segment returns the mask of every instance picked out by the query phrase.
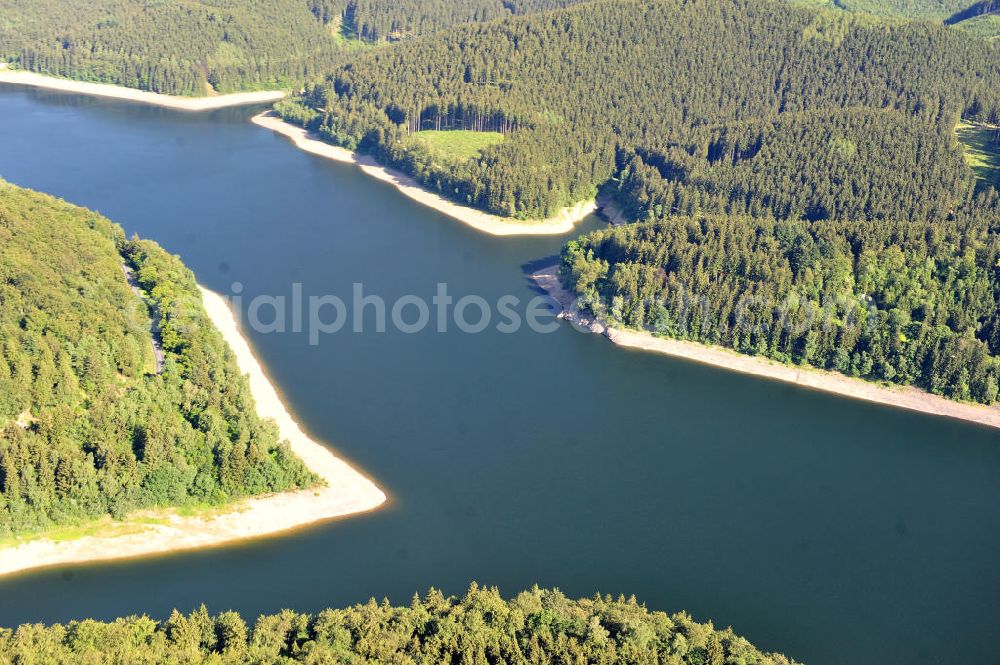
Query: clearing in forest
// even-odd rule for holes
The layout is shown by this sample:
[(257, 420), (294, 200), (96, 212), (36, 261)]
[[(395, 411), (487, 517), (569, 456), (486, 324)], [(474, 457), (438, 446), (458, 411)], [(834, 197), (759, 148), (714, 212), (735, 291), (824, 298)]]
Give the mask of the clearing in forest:
[(966, 161), (980, 179), (992, 184), (1000, 190), (1000, 127), (974, 124), (963, 122), (956, 127), (956, 133), (959, 140), (964, 146)]
[(483, 149), (503, 141), (503, 135), (498, 132), (482, 132), (467, 130), (426, 130), (417, 132), (412, 135), (416, 140), (424, 144), (435, 158), (450, 161), (462, 161), (479, 157)]

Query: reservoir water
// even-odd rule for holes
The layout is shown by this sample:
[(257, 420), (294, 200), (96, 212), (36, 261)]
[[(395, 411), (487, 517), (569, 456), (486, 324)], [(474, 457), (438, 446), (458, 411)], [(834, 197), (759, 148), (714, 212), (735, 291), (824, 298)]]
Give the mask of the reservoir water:
[[(729, 625), (758, 645), (812, 664), (990, 662), (1000, 611), (1000, 432), (986, 428), (852, 401), (663, 357), (627, 351), (563, 325), (553, 334), (482, 332), (339, 332), (310, 347), (306, 334), (250, 334), (252, 345), (305, 428), (364, 469), (392, 495), (388, 508), (279, 537), (216, 549), (119, 563), (60, 567), (0, 580), (0, 625), (143, 613), (159, 617), (204, 603), (213, 611), (237, 609), (249, 617), (286, 607), (307, 611), (385, 597), (402, 604), (432, 585), (458, 595), (474, 579), (510, 595), (533, 584), (559, 587), (569, 595), (632, 594), (651, 607)], [(534, 297), (524, 266), (557, 252), (567, 237), (499, 238), (484, 236), (413, 202), (348, 165), (324, 161), (249, 123), (252, 108), (191, 115), (123, 103), (0, 86), (0, 177), (93, 208), (181, 256), (203, 284), (224, 293), (238, 280), (246, 297), (289, 294), (294, 282), (307, 294), (337, 294), (349, 302), (354, 282), (389, 301), (411, 293), (429, 300), (440, 282), (454, 295)]]

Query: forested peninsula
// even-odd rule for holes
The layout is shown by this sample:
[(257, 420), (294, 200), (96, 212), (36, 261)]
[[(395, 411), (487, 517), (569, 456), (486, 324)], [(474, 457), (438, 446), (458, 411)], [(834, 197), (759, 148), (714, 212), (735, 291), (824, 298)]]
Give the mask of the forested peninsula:
[[(0, 548), (5, 548), (0, 573), (49, 563), (124, 556), (192, 546), (277, 531), (320, 519), (372, 508), (386, 499), (376, 486), (301, 433), (285, 411), (242, 339), (224, 302), (207, 312), (192, 273), (152, 241), (126, 238), (121, 228), (93, 212), (0, 181)], [(198, 524), (190, 529), (183, 516), (192, 514)], [(279, 423), (258, 416), (259, 407)], [(116, 537), (113, 543), (100, 540), (103, 535)], [(226, 512), (240, 502), (237, 514)], [(230, 337), (229, 345), (217, 327)]]
[(699, 623), (683, 612), (671, 615), (649, 610), (632, 598), (600, 596), (572, 601), (556, 590), (532, 589), (506, 601), (495, 588), (485, 589), (473, 584), (461, 598), (449, 597), (434, 589), (401, 608), (373, 601), (343, 609), (327, 609), (312, 615), (288, 610), (258, 617), (251, 627), (236, 611), (212, 615), (203, 607), (187, 615), (176, 611), (165, 621), (133, 616), (106, 623), (88, 620), (46, 626), (35, 624), (0, 630), (0, 662), (77, 662), (132, 663), (207, 662), (223, 664), (264, 663), (505, 663), (531, 665), (567, 663), (722, 665), (729, 662), (750, 665), (791, 665), (795, 662), (782, 654), (762, 652), (730, 629), (718, 630), (710, 623)]

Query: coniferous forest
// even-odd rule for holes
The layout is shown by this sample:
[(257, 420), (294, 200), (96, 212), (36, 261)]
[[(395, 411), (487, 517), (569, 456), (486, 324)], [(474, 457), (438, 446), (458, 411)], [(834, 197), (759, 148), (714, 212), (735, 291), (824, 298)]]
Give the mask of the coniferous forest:
[[(571, 6), (581, 0), (241, 0), (160, 0), (140, 3), (127, 0), (102, 0), (74, 4), (68, 12), (64, 0), (0, 0), (0, 58), (26, 70), (75, 79), (116, 84), (168, 94), (199, 95), (268, 88), (298, 87), (304, 83), (320, 81), (336, 67), (345, 63), (358, 46), (397, 42), (445, 30), (458, 24), (481, 23)], [(852, 14), (926, 19), (967, 28), (971, 33), (994, 39), (1000, 34), (995, 3), (962, 1), (943, 3), (830, 2), (831, 9)]]
[[(276, 426), (257, 417), (247, 382), (229, 349), (204, 312), (193, 274), (150, 240), (126, 239), (120, 228), (91, 211), (0, 182), (0, 539), (110, 515), (119, 519), (140, 508), (226, 503), (236, 498), (312, 485), (316, 478), (278, 441)], [(132, 269), (142, 298), (131, 290), (122, 266)], [(162, 368), (155, 357), (153, 338), (164, 352)]]
[(951, 398), (996, 403), (1000, 378), (1000, 244), (996, 217), (962, 212), (946, 223), (777, 220), (700, 214), (606, 229), (569, 243), (563, 253), (564, 277), (591, 309), (627, 326), (646, 329), (665, 336), (725, 346), (745, 353), (824, 368), (867, 379), (913, 385)]
[(309, 10), (305, 0), (217, 0), (134, 2), (127, 0), (103, 0), (74, 3), (71, 12), (62, 0), (0, 0), (0, 57), (23, 69), (68, 78), (123, 85), (161, 93), (189, 95), (291, 86), (320, 75), (334, 62), (340, 49), (328, 31)]
[(451, 0), (309, 0), (313, 11), (325, 24), (338, 28), (344, 37), (370, 43), (397, 41), (438, 31), (456, 24), (482, 22), (568, 6), (581, 0), (464, 0), (458, 3)]
[(395, 40), (441, 29), (456, 23), (487, 20), (567, 5), (576, 0), (479, 0), (457, 3), (438, 0), (161, 0), (140, 3), (132, 0), (101, 0), (73, 3), (69, 12), (65, 0), (0, 0), (0, 61), (6, 60), (23, 69), (74, 79), (117, 84), (167, 94), (200, 95), (258, 89), (293, 88), (311, 80), (320, 80), (352, 50), (351, 46)]
[(313, 615), (289, 611), (258, 617), (251, 627), (236, 611), (210, 615), (204, 607), (186, 615), (176, 611), (163, 623), (146, 617), (121, 618), (109, 623), (86, 620), (63, 625), (23, 625), (15, 630), (0, 629), (0, 663), (40, 662), (55, 663), (99, 662), (112, 664), (151, 663), (480, 663), (543, 664), (571, 663), (713, 665), (740, 663), (747, 665), (790, 665), (794, 662), (780, 654), (762, 652), (730, 629), (722, 630), (692, 620), (689, 615), (649, 611), (632, 598), (601, 596), (573, 601), (557, 591), (531, 589), (505, 601), (496, 589), (482, 589), (473, 584), (463, 598), (445, 597), (433, 588), (422, 598), (415, 596), (409, 606), (395, 607), (374, 601), (344, 609), (327, 609)]

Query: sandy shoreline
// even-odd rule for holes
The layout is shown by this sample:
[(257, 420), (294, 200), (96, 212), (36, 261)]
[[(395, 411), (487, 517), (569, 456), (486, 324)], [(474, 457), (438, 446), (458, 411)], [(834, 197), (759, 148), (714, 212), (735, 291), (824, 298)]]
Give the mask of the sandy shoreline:
[(579, 327), (604, 336), (616, 345), (674, 356), (742, 373), (769, 378), (843, 396), (934, 415), (948, 417), (1000, 428), (1000, 408), (953, 401), (913, 387), (897, 386), (886, 386), (820, 369), (787, 365), (765, 358), (745, 355), (722, 347), (709, 346), (695, 342), (656, 337), (648, 332), (609, 327), (605, 322), (580, 312), (574, 307), (575, 297), (564, 288), (557, 274), (558, 266), (554, 265), (535, 272), (532, 277), (535, 282), (559, 303), (562, 309), (559, 316)]
[(393, 185), (401, 192), (418, 203), (434, 209), (482, 232), (497, 236), (532, 235), (558, 235), (570, 232), (578, 222), (596, 210), (596, 202), (585, 201), (564, 209), (554, 216), (543, 220), (516, 220), (495, 215), (455, 203), (426, 189), (411, 177), (399, 171), (382, 166), (370, 157), (354, 153), (344, 148), (327, 143), (311, 137), (308, 131), (301, 127), (284, 121), (268, 111), (253, 117), (252, 122), (289, 138), (298, 149), (332, 160), (358, 165), (366, 174)]
[(9, 69), (4, 63), (0, 63), (0, 83), (6, 83), (30, 86), (52, 90), (138, 102), (176, 110), (191, 111), (204, 111), (235, 106), (274, 102), (284, 97), (286, 93), (282, 91), (265, 91), (228, 94), (211, 97), (182, 97), (149, 92), (115, 85), (76, 81), (47, 76), (27, 71)]
[(239, 330), (237, 322), (226, 301), (217, 294), (202, 288), (205, 309), (235, 354), (241, 371), (249, 375), (250, 387), (260, 416), (276, 420), (282, 438), (289, 440), (292, 451), (313, 471), (327, 481), (327, 487), (248, 499), (231, 508), (209, 516), (183, 517), (168, 513), (154, 524), (142, 524), (122, 535), (90, 536), (59, 542), (42, 538), (0, 552), (0, 575), (51, 565), (126, 558), (192, 549), (274, 534), (328, 519), (373, 510), (385, 502), (386, 496), (373, 482), (306, 435), (288, 412)]

